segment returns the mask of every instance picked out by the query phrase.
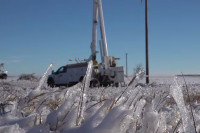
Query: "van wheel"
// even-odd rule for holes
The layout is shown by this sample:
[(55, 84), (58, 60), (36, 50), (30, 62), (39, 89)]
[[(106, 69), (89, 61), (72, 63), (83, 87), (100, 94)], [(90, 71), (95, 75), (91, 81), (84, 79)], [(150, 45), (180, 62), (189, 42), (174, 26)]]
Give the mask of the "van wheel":
[(55, 87), (55, 83), (53, 79), (48, 79), (47, 83), (49, 87), (53, 87), (51, 88)]
[(80, 77), (79, 82), (82, 82), (83, 81), (83, 77), (84, 76)]
[(2, 79), (7, 79), (7, 75), (5, 73), (2, 77)]

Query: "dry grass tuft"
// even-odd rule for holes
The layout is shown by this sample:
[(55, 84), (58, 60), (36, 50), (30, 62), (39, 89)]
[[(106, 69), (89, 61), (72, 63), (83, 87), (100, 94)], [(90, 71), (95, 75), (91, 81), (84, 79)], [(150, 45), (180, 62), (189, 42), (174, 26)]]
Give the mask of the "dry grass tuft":
[(46, 106), (50, 108), (50, 109), (54, 111), (58, 109), (59, 106), (60, 108), (61, 103), (61, 99), (57, 99), (59, 100), (56, 100), (52, 102), (46, 103)]

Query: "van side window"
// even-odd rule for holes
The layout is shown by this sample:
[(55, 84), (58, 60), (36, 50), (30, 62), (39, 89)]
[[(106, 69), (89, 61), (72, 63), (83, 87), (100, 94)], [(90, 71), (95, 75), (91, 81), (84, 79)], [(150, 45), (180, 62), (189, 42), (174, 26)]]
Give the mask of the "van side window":
[(57, 73), (62, 73), (66, 72), (66, 67), (62, 67), (58, 69)]

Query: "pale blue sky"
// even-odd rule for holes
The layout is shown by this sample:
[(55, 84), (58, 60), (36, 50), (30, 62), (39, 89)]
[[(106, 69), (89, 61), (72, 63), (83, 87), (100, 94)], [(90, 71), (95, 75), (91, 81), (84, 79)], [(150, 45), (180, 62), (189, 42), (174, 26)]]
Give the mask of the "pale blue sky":
[[(67, 63), (69, 58), (76, 59), (74, 58), (87, 59), (90, 55), (90, 48), (92, 29), (92, 16), (93, 0), (0, 0), (0, 62), (5, 62), (5, 67), (9, 72), (10, 75), (17, 75), (23, 73), (34, 73), (42, 75), (51, 62), (57, 64), (56, 68)], [(200, 55), (200, 0), (149, 0), (149, 34), (150, 74), (158, 74), (163, 75), (186, 73), (196, 73), (200, 74), (200, 63), (199, 59)], [(144, 1), (142, 4), (140, 0), (102, 0), (108, 44), (109, 55), (113, 55), (120, 58), (119, 65), (125, 65), (125, 53), (128, 52), (129, 70), (131, 74), (135, 65), (141, 63), (145, 67), (145, 39), (144, 16)]]

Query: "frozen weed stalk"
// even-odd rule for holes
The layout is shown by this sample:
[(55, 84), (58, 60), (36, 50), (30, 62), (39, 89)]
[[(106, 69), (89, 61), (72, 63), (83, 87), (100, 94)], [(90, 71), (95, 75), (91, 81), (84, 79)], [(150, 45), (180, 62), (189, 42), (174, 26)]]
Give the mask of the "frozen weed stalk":
[(77, 121), (77, 125), (80, 125), (84, 118), (83, 114), (85, 111), (86, 102), (87, 94), (86, 95), (87, 90), (85, 89), (88, 89), (90, 84), (91, 77), (92, 71), (92, 67), (93, 61), (90, 61), (88, 64), (88, 66), (86, 74), (83, 80), (81, 88), (81, 93), (83, 94), (81, 94), (78, 108)]
[(179, 78), (175, 77), (174, 82), (175, 82), (175, 86), (173, 86), (170, 88), (170, 92), (177, 104), (179, 109), (182, 121), (183, 127), (184, 132), (189, 133), (195, 133), (196, 131), (195, 127), (192, 125), (189, 113), (185, 105), (184, 101), (183, 92), (182, 94), (182, 89), (181, 85), (178, 83), (178, 79)]
[(40, 80), (39, 83), (38, 87), (34, 90), (29, 93), (29, 97), (30, 101), (32, 99), (35, 99), (33, 98), (41, 94), (41, 88), (47, 78), (47, 77), (53, 66), (53, 64), (49, 64), (51, 65), (49, 66), (44, 74)]
[(125, 88), (123, 92), (122, 90), (122, 92), (115, 102), (115, 104), (118, 102), (123, 95), (129, 88), (129, 86), (131, 86), (135, 88), (135, 87), (139, 80), (140, 81), (142, 79), (145, 73), (144, 71), (140, 71), (136, 74), (135, 75), (129, 83), (127, 87), (126, 86), (126, 90)]

